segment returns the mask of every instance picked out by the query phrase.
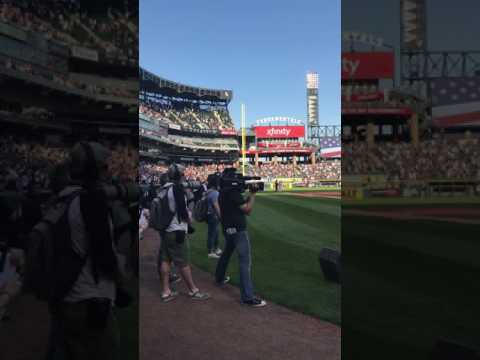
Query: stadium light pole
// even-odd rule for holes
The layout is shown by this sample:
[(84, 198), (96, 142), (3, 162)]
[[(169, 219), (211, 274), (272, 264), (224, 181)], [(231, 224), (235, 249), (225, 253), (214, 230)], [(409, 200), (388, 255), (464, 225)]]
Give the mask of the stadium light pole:
[(241, 104), (241, 119), (242, 139), (242, 175), (245, 176), (246, 153), (246, 138), (245, 109), (245, 104)]

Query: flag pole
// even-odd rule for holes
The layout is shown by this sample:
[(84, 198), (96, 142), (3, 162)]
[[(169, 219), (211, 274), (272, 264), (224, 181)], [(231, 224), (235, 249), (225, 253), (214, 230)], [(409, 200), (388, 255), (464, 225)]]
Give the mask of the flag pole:
[(241, 104), (241, 118), (242, 138), (242, 175), (245, 176), (246, 155), (246, 136), (245, 117), (245, 104)]

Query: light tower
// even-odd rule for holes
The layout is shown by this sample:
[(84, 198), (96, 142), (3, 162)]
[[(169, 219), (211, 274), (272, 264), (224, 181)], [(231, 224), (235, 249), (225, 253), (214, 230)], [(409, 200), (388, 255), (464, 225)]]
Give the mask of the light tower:
[(318, 107), (318, 73), (309, 71), (306, 76), (307, 100), (307, 136), (309, 141), (312, 141), (312, 128), (316, 128), (319, 124)]

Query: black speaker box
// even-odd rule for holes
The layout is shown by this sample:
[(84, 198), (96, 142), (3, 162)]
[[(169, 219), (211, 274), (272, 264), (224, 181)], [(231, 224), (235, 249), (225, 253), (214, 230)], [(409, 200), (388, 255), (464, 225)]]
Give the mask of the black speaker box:
[(332, 249), (327, 248), (323, 248), (320, 252), (319, 257), (320, 266), (326, 280), (337, 283), (341, 283), (341, 266), (340, 268), (341, 260), (341, 256), (339, 251)]

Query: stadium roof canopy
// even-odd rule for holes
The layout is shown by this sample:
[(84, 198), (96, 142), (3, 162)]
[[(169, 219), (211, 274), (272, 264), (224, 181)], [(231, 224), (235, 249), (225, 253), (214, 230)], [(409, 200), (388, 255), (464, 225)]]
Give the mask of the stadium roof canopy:
[(209, 89), (183, 84), (165, 79), (158, 76), (140, 67), (140, 90), (160, 93), (166, 96), (186, 98), (192, 100), (221, 101), (228, 103), (233, 99), (233, 93), (231, 90), (219, 89)]

